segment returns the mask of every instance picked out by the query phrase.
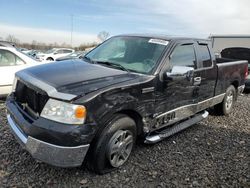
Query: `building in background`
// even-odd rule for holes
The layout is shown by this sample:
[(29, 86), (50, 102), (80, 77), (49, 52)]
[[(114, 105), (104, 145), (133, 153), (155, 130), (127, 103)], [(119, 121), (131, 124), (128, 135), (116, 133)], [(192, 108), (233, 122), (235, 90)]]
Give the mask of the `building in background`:
[(222, 50), (226, 49), (227, 48), (232, 48), (236, 47), (243, 48), (250, 48), (250, 35), (210, 35), (209, 39), (210, 38), (212, 42), (212, 45), (213, 49), (216, 54), (220, 54)]

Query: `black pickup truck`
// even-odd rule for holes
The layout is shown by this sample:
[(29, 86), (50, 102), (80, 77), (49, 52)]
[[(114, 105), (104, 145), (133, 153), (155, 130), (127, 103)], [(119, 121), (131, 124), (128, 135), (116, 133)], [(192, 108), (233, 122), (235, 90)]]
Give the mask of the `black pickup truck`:
[(247, 61), (227, 61), (223, 59), (216, 59), (211, 49), (210, 42), (206, 40), (142, 35), (120, 35), (109, 39), (85, 55), (82, 60), (72, 60), (33, 67), (16, 73), (13, 91), (6, 100), (7, 118), (11, 129), (19, 142), (34, 158), (53, 165), (63, 167), (73, 167), (82, 165), (85, 158), (88, 166), (97, 173), (104, 173), (121, 166), (127, 161), (137, 138), (143, 139), (146, 144), (155, 143), (188, 127), (200, 121), (208, 116), (207, 108), (214, 107), (218, 113), (226, 115), (230, 113), (239, 93), (243, 92), (245, 79), (248, 74)]

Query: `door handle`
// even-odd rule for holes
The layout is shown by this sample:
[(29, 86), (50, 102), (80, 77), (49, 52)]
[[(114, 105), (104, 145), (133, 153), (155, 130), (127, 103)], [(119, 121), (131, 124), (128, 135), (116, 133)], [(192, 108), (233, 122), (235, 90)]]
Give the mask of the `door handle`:
[(193, 85), (199, 85), (200, 84), (202, 79), (200, 78), (202, 77), (195, 77), (193, 80)]

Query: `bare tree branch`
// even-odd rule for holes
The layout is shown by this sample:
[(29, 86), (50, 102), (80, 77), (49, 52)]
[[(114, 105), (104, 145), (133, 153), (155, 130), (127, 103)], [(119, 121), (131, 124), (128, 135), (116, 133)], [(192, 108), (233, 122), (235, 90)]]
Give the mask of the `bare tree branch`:
[(101, 31), (98, 35), (97, 37), (103, 42), (104, 41), (110, 36), (109, 32), (105, 31)]

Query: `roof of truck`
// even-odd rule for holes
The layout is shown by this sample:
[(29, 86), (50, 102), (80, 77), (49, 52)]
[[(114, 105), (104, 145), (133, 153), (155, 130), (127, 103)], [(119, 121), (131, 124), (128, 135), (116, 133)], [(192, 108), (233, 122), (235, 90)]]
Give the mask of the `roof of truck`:
[(248, 34), (238, 34), (224, 35), (213, 35), (213, 34), (208, 37), (210, 38), (250, 38), (250, 35)]
[(126, 36), (141, 37), (155, 38), (165, 40), (169, 40), (167, 41), (174, 40), (190, 40), (205, 41), (210, 41), (210, 39), (206, 39), (196, 38), (187, 37), (173, 36), (169, 35), (153, 34), (124, 34), (120, 35), (117, 36)]

